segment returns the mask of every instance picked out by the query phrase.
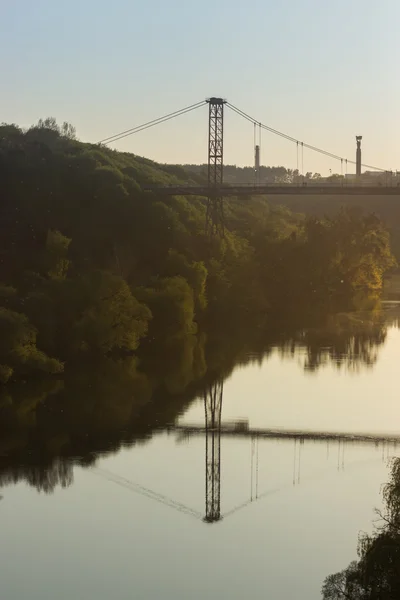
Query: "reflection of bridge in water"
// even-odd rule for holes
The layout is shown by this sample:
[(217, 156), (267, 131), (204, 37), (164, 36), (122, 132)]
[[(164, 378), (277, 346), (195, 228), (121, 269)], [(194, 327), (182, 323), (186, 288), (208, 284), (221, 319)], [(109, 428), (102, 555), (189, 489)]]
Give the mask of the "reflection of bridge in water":
[[(222, 423), (223, 380), (221, 380), (208, 387), (204, 393), (205, 424), (176, 424), (170, 427), (168, 431), (175, 431), (181, 437), (186, 439), (197, 435), (205, 436), (205, 514), (204, 521), (208, 523), (218, 522), (222, 517), (221, 510), (221, 437), (226, 436), (244, 438), (250, 438), (252, 443), (251, 464), (251, 491), (250, 500), (230, 511), (225, 516), (232, 514), (255, 500), (259, 500), (270, 493), (258, 495), (258, 439), (294, 440), (294, 463), (293, 484), (300, 483), (301, 446), (306, 441), (334, 441), (338, 442), (338, 452), (342, 454), (342, 465), (344, 469), (344, 444), (348, 443), (384, 445), (391, 443), (395, 446), (400, 442), (400, 435), (386, 434), (292, 430), (273, 428), (250, 428), (247, 420), (240, 420)], [(255, 491), (253, 497), (254, 483)]]
[(378, 444), (387, 442), (395, 444), (400, 443), (400, 435), (386, 434), (362, 433), (331, 432), (300, 430), (289, 430), (278, 428), (249, 428), (247, 422), (243, 420), (221, 423), (219, 428), (208, 429), (202, 425), (179, 424), (169, 427), (169, 431), (175, 431), (182, 434), (186, 437), (191, 437), (197, 435), (203, 435), (214, 431), (220, 436), (228, 436), (258, 438), (303, 440), (318, 441), (335, 441), (365, 443), (369, 444), (374, 443)]
[[(329, 454), (329, 442), (336, 442), (338, 451), (338, 469), (344, 469), (345, 445), (374, 445), (383, 449), (383, 457), (390, 444), (395, 448), (400, 442), (400, 434), (385, 434), (296, 430), (289, 430), (274, 428), (250, 428), (246, 420), (222, 422), (223, 380), (208, 386), (203, 395), (205, 415), (205, 424), (175, 424), (168, 427), (167, 432), (177, 433), (178, 439), (189, 439), (194, 436), (205, 436), (205, 514), (203, 515), (198, 511), (174, 499), (99, 467), (94, 467), (92, 471), (111, 481), (134, 492), (207, 523), (214, 523), (233, 514), (254, 502), (262, 499), (281, 489), (270, 489), (260, 494), (258, 490), (259, 484), (258, 467), (259, 461), (258, 440), (290, 440), (294, 441), (293, 486), (300, 483), (302, 448), (305, 442), (326, 443)], [(221, 440), (222, 436), (247, 439), (251, 440), (251, 458), (250, 462), (251, 482), (249, 499), (225, 513), (221, 514)]]

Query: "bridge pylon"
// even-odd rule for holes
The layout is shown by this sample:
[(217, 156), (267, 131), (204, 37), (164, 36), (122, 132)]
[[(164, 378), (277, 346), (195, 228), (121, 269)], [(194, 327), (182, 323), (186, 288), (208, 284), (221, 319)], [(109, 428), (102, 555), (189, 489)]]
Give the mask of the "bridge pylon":
[(205, 485), (205, 514), (204, 521), (207, 523), (213, 523), (221, 520), (221, 508), (220, 504), (221, 492), (221, 421), (223, 390), (223, 381), (219, 381), (209, 386), (204, 393), (205, 422), (206, 436), (206, 466)]
[(221, 98), (212, 97), (207, 100), (209, 107), (209, 126), (208, 149), (208, 192), (206, 214), (206, 231), (210, 237), (217, 235), (224, 236), (224, 213), (223, 198), (219, 189), (223, 182), (223, 162), (224, 130), (224, 106), (227, 101)]

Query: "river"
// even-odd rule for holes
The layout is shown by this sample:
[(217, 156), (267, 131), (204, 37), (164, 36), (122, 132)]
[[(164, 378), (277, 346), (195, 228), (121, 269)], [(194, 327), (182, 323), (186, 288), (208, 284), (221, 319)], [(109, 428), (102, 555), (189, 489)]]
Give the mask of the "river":
[[(185, 369), (172, 373), (166, 358), (156, 392), (140, 374), (129, 380), (139, 400), (132, 404), (128, 385), (117, 369), (113, 385), (76, 376), (67, 393), (57, 388), (3, 397), (0, 452), (1, 598), (5, 600), (42, 600), (215, 599), (231, 599), (318, 600), (324, 577), (346, 567), (356, 556), (358, 532), (374, 530), (375, 509), (381, 506), (381, 486), (388, 480), (390, 457), (400, 456), (400, 442), (376, 440), (372, 436), (400, 437), (400, 402), (396, 382), (399, 370), (400, 342), (399, 309), (388, 305), (379, 315), (363, 315), (331, 321), (323, 331), (309, 331), (269, 344), (268, 349), (247, 348), (231, 368), (213, 369), (219, 376), (204, 380), (204, 373), (193, 382)], [(208, 458), (206, 449), (204, 398), (221, 402), (222, 433), (208, 434)], [(339, 433), (371, 435), (370, 441), (337, 437)], [(251, 435), (252, 429), (270, 431), (270, 435)], [(183, 355), (193, 360), (196, 347)]]

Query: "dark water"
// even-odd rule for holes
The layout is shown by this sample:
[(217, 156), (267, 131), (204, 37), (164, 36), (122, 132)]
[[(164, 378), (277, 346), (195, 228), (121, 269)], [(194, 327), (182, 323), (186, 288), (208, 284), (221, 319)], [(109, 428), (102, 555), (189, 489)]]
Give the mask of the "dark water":
[[(158, 355), (156, 349), (140, 366), (133, 361), (107, 362), (94, 368), (76, 366), (63, 383), (19, 387), (0, 396), (0, 476), (2, 500), (0, 504), (0, 597), (6, 600), (132, 599), (272, 598), (276, 599), (319, 599), (323, 579), (356, 558), (358, 531), (373, 531), (374, 508), (381, 506), (381, 486), (388, 478), (388, 458), (400, 455), (400, 404), (397, 383), (400, 342), (397, 309), (388, 307), (383, 313), (329, 319), (323, 327), (299, 331), (294, 335), (271, 336), (267, 344), (228, 344), (192, 339)], [(204, 431), (177, 428), (173, 425), (205, 426), (204, 398), (217, 401), (222, 393), (222, 435), (208, 436), (208, 458)], [(399, 442), (320, 437), (321, 432), (399, 436)], [(275, 431), (269, 438), (251, 435), (254, 429)], [(243, 430), (236, 435), (225, 431), (239, 421)], [(280, 434), (294, 430), (298, 433), (283, 438)]]

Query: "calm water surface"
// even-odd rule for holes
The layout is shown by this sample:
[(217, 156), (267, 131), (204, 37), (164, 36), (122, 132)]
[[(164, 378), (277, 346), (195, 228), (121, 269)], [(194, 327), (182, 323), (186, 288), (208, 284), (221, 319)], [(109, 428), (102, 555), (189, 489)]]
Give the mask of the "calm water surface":
[[(47, 494), (43, 490), (43, 467), (30, 464), (22, 448), (29, 448), (29, 441), (16, 434), (11, 441), (3, 433), (3, 486), (1, 490), (0, 598), (10, 600), (166, 599), (318, 599), (324, 578), (355, 560), (358, 532), (373, 530), (374, 508), (381, 506), (380, 487), (388, 478), (388, 458), (400, 455), (400, 443), (357, 443), (338, 440), (254, 438), (250, 435), (220, 435), (221, 486), (220, 495), (221, 520), (206, 524), (206, 462), (204, 433), (193, 434), (161, 427), (134, 444), (116, 445), (117, 451), (94, 452), (84, 465), (79, 457), (54, 459), (47, 472)], [(251, 361), (236, 367), (223, 383), (222, 423), (246, 419), (250, 428), (267, 429), (400, 434), (400, 401), (397, 383), (399, 372), (400, 330), (391, 309), (379, 343), (366, 341), (362, 349), (355, 349), (351, 338), (345, 353), (330, 359), (328, 338), (321, 347), (324, 359), (316, 370), (309, 370), (310, 352), (300, 342), (293, 343), (289, 353), (273, 347), (266, 357), (253, 355)], [(197, 392), (175, 421), (180, 424), (204, 426), (204, 396)], [(49, 453), (61, 434), (54, 432), (54, 440), (46, 436), (46, 449)], [(29, 433), (39, 428), (37, 417), (29, 416)]]

